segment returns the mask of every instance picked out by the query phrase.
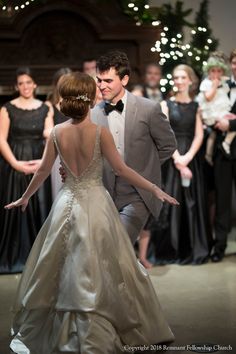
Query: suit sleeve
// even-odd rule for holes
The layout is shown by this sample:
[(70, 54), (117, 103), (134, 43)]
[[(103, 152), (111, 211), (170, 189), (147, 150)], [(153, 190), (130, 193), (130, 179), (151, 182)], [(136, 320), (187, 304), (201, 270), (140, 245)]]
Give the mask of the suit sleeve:
[(159, 155), (161, 165), (168, 159), (172, 156), (177, 147), (175, 136), (173, 131), (167, 118), (163, 113), (159, 103), (154, 106), (154, 108), (150, 114), (150, 122), (149, 120), (150, 128), (150, 133), (154, 141), (157, 148)]
[(229, 120), (229, 131), (234, 132), (236, 131), (236, 119), (232, 119), (234, 120)]

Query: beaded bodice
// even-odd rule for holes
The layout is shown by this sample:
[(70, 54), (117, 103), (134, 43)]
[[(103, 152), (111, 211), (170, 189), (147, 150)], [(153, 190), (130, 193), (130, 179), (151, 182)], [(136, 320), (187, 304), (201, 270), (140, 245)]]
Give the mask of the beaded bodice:
[(55, 126), (53, 132), (53, 139), (61, 161), (61, 163), (66, 172), (67, 177), (64, 184), (64, 188), (73, 192), (74, 195), (77, 192), (85, 191), (94, 186), (103, 185), (102, 179), (103, 169), (103, 162), (100, 145), (100, 137), (101, 127), (97, 127), (96, 134), (96, 139), (94, 149), (93, 156), (90, 162), (83, 172), (78, 176), (77, 176), (72, 172), (61, 153), (57, 140), (55, 132)]

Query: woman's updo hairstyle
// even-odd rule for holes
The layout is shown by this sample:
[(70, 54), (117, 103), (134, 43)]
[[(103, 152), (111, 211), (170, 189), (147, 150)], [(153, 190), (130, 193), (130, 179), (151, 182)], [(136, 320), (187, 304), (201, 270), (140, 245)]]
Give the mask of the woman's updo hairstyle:
[(59, 80), (58, 85), (59, 94), (61, 98), (60, 105), (60, 109), (63, 114), (68, 117), (81, 121), (87, 116), (90, 107), (94, 105), (96, 93), (96, 84), (93, 78), (86, 74), (78, 72), (74, 72), (67, 74), (63, 75)]

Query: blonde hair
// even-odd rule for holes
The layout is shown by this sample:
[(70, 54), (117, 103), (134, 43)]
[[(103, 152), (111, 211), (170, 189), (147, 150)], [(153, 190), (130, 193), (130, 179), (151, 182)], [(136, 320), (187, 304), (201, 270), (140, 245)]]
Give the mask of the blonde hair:
[(186, 72), (188, 76), (192, 83), (189, 89), (189, 94), (192, 98), (196, 95), (199, 83), (199, 80), (194, 70), (189, 65), (185, 64), (178, 64), (173, 70), (173, 76), (176, 70), (182, 70)]
[(67, 116), (81, 121), (87, 116), (90, 106), (93, 106), (95, 100), (96, 92), (96, 84), (93, 78), (86, 74), (79, 72), (75, 72), (63, 75), (58, 83), (58, 88), (59, 94), (62, 99), (60, 103), (60, 108), (62, 113)]

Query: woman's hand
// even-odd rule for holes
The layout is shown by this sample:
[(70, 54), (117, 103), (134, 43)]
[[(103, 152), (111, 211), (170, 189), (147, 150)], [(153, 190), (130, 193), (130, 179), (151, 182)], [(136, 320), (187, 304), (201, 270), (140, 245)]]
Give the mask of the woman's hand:
[(21, 197), (21, 198), (14, 202), (12, 202), (4, 207), (5, 209), (9, 210), (14, 208), (17, 207), (21, 206), (21, 210), (24, 212), (28, 204), (29, 199), (25, 198), (26, 197)]
[(176, 168), (180, 169), (177, 166), (179, 166), (186, 167), (190, 162), (192, 158), (191, 157), (189, 153), (185, 153), (187, 154), (176, 156), (174, 159), (174, 163), (176, 166)]
[(14, 164), (13, 168), (19, 172), (21, 172), (25, 174), (25, 175), (34, 174), (37, 170), (40, 164), (40, 162), (41, 160), (23, 161), (19, 161), (19, 160)]
[(153, 185), (153, 193), (155, 196), (155, 197), (159, 199), (163, 202), (168, 202), (170, 204), (175, 205), (179, 205), (179, 202), (177, 200), (166, 193), (157, 186), (155, 185)]
[(192, 178), (192, 171), (187, 167), (183, 167), (180, 171), (181, 177), (187, 179), (191, 180)]

